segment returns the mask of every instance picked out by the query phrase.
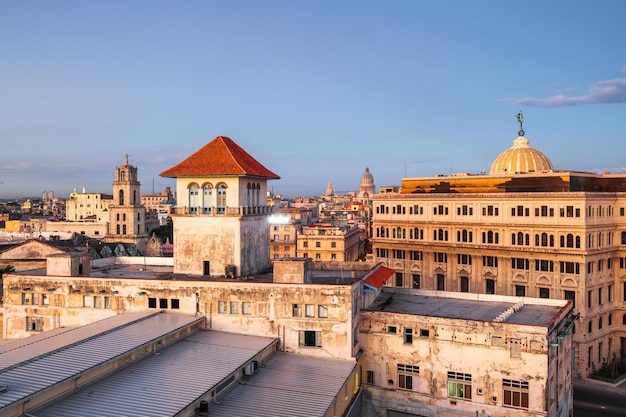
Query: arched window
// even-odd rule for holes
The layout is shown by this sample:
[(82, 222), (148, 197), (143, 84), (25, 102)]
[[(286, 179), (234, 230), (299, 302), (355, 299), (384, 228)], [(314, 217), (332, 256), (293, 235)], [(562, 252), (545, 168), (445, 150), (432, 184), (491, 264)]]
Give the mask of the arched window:
[(224, 214), (226, 211), (227, 193), (226, 195), (227, 189), (227, 188), (225, 184), (219, 184), (217, 187), (217, 204), (216, 208), (218, 214)]
[(517, 238), (518, 240), (518, 245), (523, 245), (524, 243), (524, 234), (522, 232), (518, 232)]
[(205, 184), (204, 186), (203, 184), (202, 203), (203, 213), (205, 214), (209, 214), (211, 213), (211, 209), (213, 196), (213, 189), (211, 184)]
[(610, 312), (608, 315), (608, 325), (611, 326), (612, 324), (612, 315)]
[(127, 231), (127, 228), (125, 224), (124, 224), (122, 228), (122, 234), (124, 234), (125, 235)]
[(137, 234), (140, 234), (140, 226), (138, 223), (137, 228)]
[(124, 190), (119, 190), (118, 203), (120, 205), (124, 205)]
[(251, 207), (253, 204), (252, 199), (253, 201), (253, 191), (252, 186), (249, 182), (247, 185), (246, 203), (246, 207)]
[(116, 221), (118, 221), (119, 223), (120, 219), (120, 215), (118, 212), (116, 215)]
[(540, 246), (540, 238), (538, 234), (535, 234), (535, 246)]
[(121, 170), (119, 172), (119, 181), (125, 181), (125, 171)]
[(576, 242), (575, 245), (576, 248), (580, 248), (580, 236), (576, 236), (575, 241)]
[(626, 325), (626, 314), (624, 314), (623, 319), (623, 324)]
[(133, 203), (131, 204), (136, 205), (137, 203), (137, 199), (136, 190), (133, 190)]
[(260, 202), (260, 184), (258, 183), (256, 184), (255, 193), (255, 206), (258, 207), (261, 205)]
[(514, 233), (512, 233), (511, 238), (511, 243), (512, 245), (516, 245), (516, 234)]
[(116, 234), (118, 234), (119, 236), (120, 232), (120, 226), (118, 223), (116, 226)]
[(123, 213), (122, 218), (123, 216), (123, 220), (125, 223), (126, 219), (126, 213)]
[(189, 213), (193, 213), (191, 214), (197, 213), (198, 199), (198, 185), (194, 183), (189, 186), (188, 195), (188, 196)]
[(592, 333), (592, 327), (593, 329), (592, 323), (593, 323), (591, 319), (588, 324), (588, 333)]
[(567, 248), (573, 248), (574, 246), (574, 238), (573, 234), (567, 234)]
[(141, 219), (141, 214), (139, 213), (137, 213), (137, 221), (140, 221)]
[(621, 244), (626, 244), (626, 231), (622, 231), (621, 234)]
[(547, 247), (548, 245), (548, 237), (547, 233), (542, 233), (541, 236), (541, 246)]
[(552, 247), (554, 247), (554, 235), (550, 235), (550, 242), (549, 246)]

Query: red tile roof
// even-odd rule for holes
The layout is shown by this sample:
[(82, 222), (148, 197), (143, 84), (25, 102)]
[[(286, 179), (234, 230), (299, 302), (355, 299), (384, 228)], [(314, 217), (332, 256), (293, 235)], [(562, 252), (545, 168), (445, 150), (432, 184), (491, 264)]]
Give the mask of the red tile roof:
[(218, 136), (210, 142), (190, 156), (178, 164), (162, 172), (159, 176), (166, 177), (192, 177), (215, 176), (249, 176), (266, 178), (271, 179), (280, 179), (280, 177), (266, 168), (228, 137)]
[(364, 281), (369, 285), (381, 289), (384, 283), (389, 279), (395, 274), (395, 270), (380, 265), (374, 269), (368, 276), (364, 277)]

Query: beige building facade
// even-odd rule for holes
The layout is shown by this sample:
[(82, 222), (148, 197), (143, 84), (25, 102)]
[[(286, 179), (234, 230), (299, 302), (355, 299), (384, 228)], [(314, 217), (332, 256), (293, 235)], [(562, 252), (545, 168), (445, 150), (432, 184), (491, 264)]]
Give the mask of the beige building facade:
[(385, 288), (376, 301), (361, 313), (360, 338), (364, 357), (362, 363), (366, 369), (365, 386), (379, 415), (387, 415), (391, 412), (430, 416), (456, 415), (497, 416), (573, 416), (571, 341), (571, 330), (574, 320), (571, 304), (566, 301), (415, 290)]
[[(529, 146), (528, 140), (520, 135), (512, 147), (497, 158), (490, 174), (473, 175), (469, 174), (402, 179), (402, 191), (377, 194), (373, 199), (373, 260), (396, 270), (396, 278), (389, 284), (397, 287), (573, 300), (575, 311), (581, 314), (574, 337), (576, 371), (578, 375), (589, 375), (626, 349), (626, 191), (624, 175), (554, 171), (545, 156)], [(514, 165), (520, 161), (535, 161), (534, 165)]]
[(303, 226), (302, 231), (297, 241), (297, 255), (300, 257), (309, 257), (316, 261), (337, 261), (346, 262), (357, 261), (360, 256), (361, 243), (363, 240), (363, 230), (355, 226), (334, 226), (331, 224), (320, 223), (307, 226)]

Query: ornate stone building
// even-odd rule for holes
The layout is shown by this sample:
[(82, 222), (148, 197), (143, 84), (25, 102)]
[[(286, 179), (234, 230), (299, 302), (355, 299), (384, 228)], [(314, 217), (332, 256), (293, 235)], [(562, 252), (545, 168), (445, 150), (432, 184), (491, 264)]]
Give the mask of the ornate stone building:
[(147, 242), (148, 236), (146, 226), (146, 211), (144, 207), (141, 203), (140, 184), (137, 175), (137, 168), (129, 164), (127, 155), (123, 165), (116, 167), (115, 179), (113, 183), (113, 203), (109, 205), (109, 230), (104, 241), (115, 242), (137, 243), (140, 247), (144, 248)]
[(512, 147), (504, 151), (494, 160), (489, 174), (469, 174), (416, 178), (403, 178), (401, 192), (378, 194), (373, 198), (373, 250), (374, 260), (396, 270), (396, 278), (388, 284), (398, 287), (572, 300), (581, 317), (575, 327), (573, 348), (577, 373), (586, 376), (626, 350), (626, 175), (555, 171), (549, 159), (531, 146), (521, 130)]

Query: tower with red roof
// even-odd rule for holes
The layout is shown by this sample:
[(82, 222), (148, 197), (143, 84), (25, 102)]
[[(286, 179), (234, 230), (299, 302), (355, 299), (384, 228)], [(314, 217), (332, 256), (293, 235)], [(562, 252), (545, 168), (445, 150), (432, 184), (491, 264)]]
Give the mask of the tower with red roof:
[(242, 276), (254, 274), (270, 267), (269, 244), (269, 217), (272, 208), (266, 205), (267, 181), (281, 178), (265, 167), (228, 137), (219, 136), (178, 164), (164, 171), (159, 175), (176, 179), (177, 207), (172, 215), (174, 231), (174, 272), (210, 276)]

